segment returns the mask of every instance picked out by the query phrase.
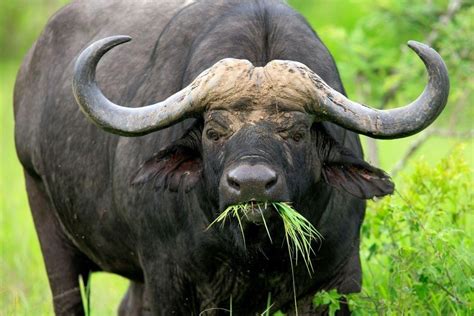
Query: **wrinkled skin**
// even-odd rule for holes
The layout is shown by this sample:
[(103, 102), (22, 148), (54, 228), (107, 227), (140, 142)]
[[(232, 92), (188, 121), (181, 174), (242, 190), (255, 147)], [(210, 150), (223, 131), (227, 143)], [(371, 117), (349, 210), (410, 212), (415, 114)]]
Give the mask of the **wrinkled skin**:
[(229, 307), (230, 297), (235, 315), (251, 315), (265, 310), (269, 292), (274, 303), (272, 310), (293, 311), (293, 291), (288, 254), (283, 242), (281, 223), (270, 210), (266, 213), (274, 242), (270, 243), (262, 226), (251, 221), (245, 222), (246, 250), (236, 223), (206, 229), (219, 212), (228, 204), (263, 198), (246, 193), (238, 196), (224, 192), (225, 173), (237, 165), (265, 165), (276, 173), (281, 185), (268, 199), (289, 201), (325, 236), (322, 244), (313, 244), (315, 273), (310, 279), (303, 263), (294, 267), (299, 313), (324, 313), (312, 310), (311, 297), (318, 290), (335, 288), (344, 293), (360, 291), (359, 231), (364, 215), (364, 199), (389, 193), (394, 189), (386, 175), (363, 161), (360, 143), (356, 135), (332, 124), (316, 121), (306, 113), (277, 108), (272, 104), (254, 104), (248, 99), (234, 105), (210, 109), (197, 119), (190, 119), (146, 136), (129, 138), (108, 134), (88, 122), (75, 104), (71, 91), (72, 66), (74, 59), (89, 42), (114, 34), (129, 34), (136, 40), (126, 48), (113, 51), (105, 57), (98, 70), (98, 81), (105, 94), (117, 103), (143, 105), (162, 100), (191, 82), (199, 73), (224, 57), (241, 58), (260, 66), (275, 58), (303, 62), (335, 89), (344, 92), (336, 67), (327, 50), (302, 17), (278, 1), (203, 1), (197, 2), (161, 1), (109, 1), (75, 1), (52, 18), (43, 33), (27, 56), (18, 76), (15, 92), (16, 143), (19, 157), (24, 167), (30, 205), (43, 252), (54, 301), (55, 312), (59, 315), (84, 314), (78, 287), (78, 275), (87, 276), (92, 271), (108, 271), (130, 278), (131, 284), (120, 308), (121, 315), (196, 315), (207, 309)]
[[(307, 192), (310, 178), (303, 178), (304, 172), (312, 172), (314, 168), (295, 169), (302, 166), (308, 166), (317, 168), (317, 164), (313, 164), (312, 156), (310, 130), (312, 123), (311, 116), (303, 113), (291, 112), (270, 113), (263, 111), (242, 111), (234, 113), (227, 111), (213, 111), (206, 113), (205, 126), (203, 134), (203, 152), (206, 174), (213, 172), (218, 175), (227, 173), (228, 169), (245, 161), (252, 165), (258, 164), (271, 166), (278, 176), (278, 180), (282, 182), (281, 189), (274, 193), (267, 195), (258, 196), (259, 192), (247, 192), (248, 196), (227, 197), (224, 185), (227, 180), (222, 176), (207, 184), (209, 188), (218, 189), (210, 196), (219, 196), (219, 205), (220, 210), (229, 205), (254, 199), (258, 201), (296, 201), (300, 199), (296, 192)], [(318, 174), (321, 170), (315, 170), (314, 175)], [(292, 187), (291, 193), (287, 187)]]

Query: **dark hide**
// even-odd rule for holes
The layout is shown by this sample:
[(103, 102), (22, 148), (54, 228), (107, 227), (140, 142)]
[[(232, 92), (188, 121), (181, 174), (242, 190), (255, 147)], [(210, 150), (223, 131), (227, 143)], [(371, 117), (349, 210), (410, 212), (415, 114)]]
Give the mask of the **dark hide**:
[(345, 93), (336, 68), (329, 52), (303, 18), (281, 2), (269, 0), (188, 1), (186, 5), (180, 1), (116, 0), (74, 1), (51, 18), (44, 31), (26, 57), (18, 75), (14, 96), (16, 125), (15, 132), (17, 151), (25, 170), (29, 200), (41, 244), (57, 315), (83, 314), (77, 279), (93, 271), (107, 271), (127, 277), (133, 282), (120, 309), (121, 315), (197, 315), (205, 309), (229, 307), (231, 297), (235, 315), (253, 315), (264, 310), (269, 292), (274, 303), (271, 311), (293, 309), (293, 291), (288, 254), (283, 242), (281, 221), (269, 219), (274, 244), (270, 244), (263, 227), (249, 223), (246, 227), (247, 249), (243, 247), (241, 236), (236, 223), (206, 229), (219, 211), (217, 187), (223, 168), (251, 143), (262, 148), (266, 156), (285, 176), (295, 208), (314, 224), (325, 240), (313, 248), (318, 250), (313, 259), (316, 271), (311, 279), (302, 263), (295, 267), (296, 290), (300, 311), (312, 312), (311, 297), (318, 290), (338, 289), (342, 294), (360, 291), (359, 231), (365, 212), (364, 199), (391, 193), (393, 186), (385, 173), (364, 163), (358, 136), (335, 125), (323, 122), (314, 122), (301, 145), (291, 143), (295, 151), (293, 166), (284, 154), (286, 138), (268, 132), (262, 124), (254, 127), (266, 130), (261, 139), (247, 129), (223, 145), (222, 157), (203, 147), (203, 119), (190, 119), (146, 136), (129, 138), (108, 134), (90, 123), (79, 110), (72, 96), (71, 83), (73, 64), (80, 51), (93, 41), (116, 34), (129, 34), (135, 41), (112, 51), (103, 58), (98, 69), (98, 82), (105, 95), (116, 103), (136, 107), (163, 100), (189, 83), (202, 71), (221, 59), (229, 57), (248, 59), (256, 65), (263, 65), (274, 58), (303, 62), (339, 92)]
[(374, 197), (380, 197), (392, 193), (394, 189), (394, 185), (391, 181), (389, 176), (384, 171), (371, 166), (368, 163), (357, 157), (349, 150), (327, 135), (324, 135), (324, 131), (320, 130), (317, 134), (318, 135), (316, 143), (323, 162), (322, 173), (324, 181), (330, 185), (343, 190), (361, 199), (370, 199)]
[(185, 192), (189, 192), (201, 178), (202, 169), (201, 144), (202, 122), (197, 121), (194, 125), (184, 136), (168, 147), (159, 152), (141, 166), (131, 183), (133, 185), (146, 183), (152, 181), (156, 189), (162, 189), (177, 192), (179, 188), (184, 188)]

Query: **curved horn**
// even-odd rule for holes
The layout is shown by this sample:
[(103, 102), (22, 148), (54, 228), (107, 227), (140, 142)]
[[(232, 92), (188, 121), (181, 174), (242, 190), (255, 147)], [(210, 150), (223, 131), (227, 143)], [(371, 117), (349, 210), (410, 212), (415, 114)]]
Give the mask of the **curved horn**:
[(429, 81), (422, 94), (413, 102), (403, 107), (386, 110), (373, 109), (350, 100), (343, 95), (331, 88), (318, 76), (310, 71), (309, 75), (316, 88), (315, 102), (308, 111), (312, 112), (329, 121), (351, 130), (374, 138), (385, 139), (401, 138), (412, 135), (424, 129), (435, 120), (444, 108), (447, 102), (450, 87), (447, 69), (441, 57), (435, 50), (424, 44), (414, 41), (409, 41), (408, 45), (423, 60), (429, 76)]
[(80, 55), (76, 61), (73, 78), (73, 92), (77, 102), (85, 114), (97, 125), (107, 131), (124, 136), (140, 136), (169, 126), (176, 122), (196, 114), (202, 111), (202, 105), (196, 98), (202, 96), (207, 91), (199, 91), (199, 83), (207, 73), (202, 73), (192, 84), (161, 102), (151, 105), (137, 108), (125, 107), (115, 104), (106, 98), (100, 90), (95, 79), (97, 65), (103, 55), (116, 46), (131, 40), (130, 36), (112, 36), (95, 42), (85, 49)]

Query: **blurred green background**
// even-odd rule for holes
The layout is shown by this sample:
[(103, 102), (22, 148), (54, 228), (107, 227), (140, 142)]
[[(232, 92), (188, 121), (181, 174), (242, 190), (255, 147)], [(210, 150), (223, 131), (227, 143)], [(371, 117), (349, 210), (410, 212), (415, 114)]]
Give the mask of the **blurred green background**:
[[(474, 155), (473, 131), (474, 51), (474, 1), (444, 0), (335, 0), (329, 1), (291, 0), (290, 4), (307, 18), (334, 56), (349, 96), (355, 100), (381, 108), (388, 108), (408, 103), (418, 96), (427, 80), (422, 62), (405, 46), (408, 40), (413, 39), (430, 44), (443, 56), (450, 72), (452, 88), (447, 108), (433, 126), (423, 133), (402, 140), (380, 141), (363, 140), (368, 160), (394, 174), (398, 190), (397, 195), (380, 203), (371, 203), (363, 230), (362, 253), (364, 269), (364, 290), (361, 295), (349, 298), (358, 314), (455, 314), (472, 315), (474, 281), (472, 263), (472, 194)], [(59, 0), (7, 0), (0, 2), (0, 286), (0, 315), (52, 315), (51, 298), (40, 250), (27, 203), (21, 168), (14, 153), (12, 95), (16, 72), (23, 57), (51, 15), (69, 1)], [(92, 277), (92, 315), (113, 315), (127, 286), (125, 279), (99, 272)], [(322, 293), (315, 301), (337, 306), (338, 293)], [(433, 187), (427, 191), (419, 191), (419, 187)], [(416, 202), (412, 208), (406, 197)]]

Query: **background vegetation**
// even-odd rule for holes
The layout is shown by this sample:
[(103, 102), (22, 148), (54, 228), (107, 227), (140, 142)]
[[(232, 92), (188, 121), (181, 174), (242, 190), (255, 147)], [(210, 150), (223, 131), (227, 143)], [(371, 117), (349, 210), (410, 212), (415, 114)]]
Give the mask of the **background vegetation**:
[[(393, 197), (370, 203), (363, 229), (361, 250), (364, 269), (364, 288), (361, 294), (346, 297), (358, 314), (449, 314), (472, 315), (474, 311), (473, 236), (473, 199), (472, 195), (474, 156), (473, 132), (474, 50), (474, 2), (466, 0), (335, 0), (329, 1), (289, 0), (290, 4), (305, 15), (335, 57), (348, 93), (353, 99), (382, 108), (386, 108), (408, 103), (419, 94), (426, 80), (422, 63), (404, 44), (411, 39), (431, 44), (444, 57), (450, 72), (452, 87), (448, 106), (437, 122), (423, 133), (406, 139), (389, 141), (364, 140), (368, 159), (395, 175), (398, 190)], [(0, 281), (0, 315), (52, 315), (51, 298), (40, 250), (28, 208), (21, 169), (15, 155), (13, 137), (12, 93), (16, 73), (22, 58), (52, 13), (68, 1), (62, 0), (9, 0), (0, 2)], [(91, 311), (93, 315), (113, 315), (127, 285), (126, 280), (99, 272), (92, 277)], [(317, 294), (314, 302), (329, 304), (333, 312), (339, 304), (340, 295), (334, 292)]]

